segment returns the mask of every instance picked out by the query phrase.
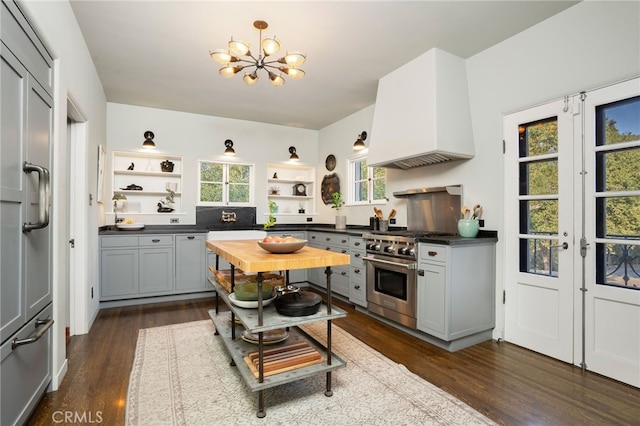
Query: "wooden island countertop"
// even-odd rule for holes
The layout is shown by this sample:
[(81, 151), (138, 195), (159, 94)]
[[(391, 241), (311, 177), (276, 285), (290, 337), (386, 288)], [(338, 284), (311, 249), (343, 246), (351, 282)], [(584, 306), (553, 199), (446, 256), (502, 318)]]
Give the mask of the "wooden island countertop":
[(298, 251), (288, 254), (273, 254), (263, 249), (253, 240), (206, 240), (206, 246), (215, 253), (245, 272), (252, 273), (282, 270), (290, 270), (332, 266), (347, 265), (351, 262), (349, 254), (338, 253), (306, 246)]

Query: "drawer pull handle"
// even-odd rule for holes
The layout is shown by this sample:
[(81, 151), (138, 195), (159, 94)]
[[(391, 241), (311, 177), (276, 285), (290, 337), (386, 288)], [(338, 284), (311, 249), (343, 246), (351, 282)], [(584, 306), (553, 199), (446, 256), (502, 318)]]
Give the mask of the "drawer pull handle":
[(347, 240), (342, 239), (344, 240), (340, 241), (343, 243), (347, 243)]
[(354, 272), (356, 273), (360, 273), (361, 272), (360, 269), (355, 269)]
[(330, 241), (331, 240), (328, 236), (326, 239), (326, 241)]
[(437, 255), (438, 253), (435, 251), (430, 251), (429, 250), (428, 255), (432, 257)]
[(155, 243), (159, 243), (160, 241), (160, 239), (153, 239), (152, 242)]
[(330, 247), (326, 247), (325, 250), (329, 251), (332, 249)]
[(347, 250), (343, 250), (345, 249), (341, 250), (342, 253), (347, 253)]
[(360, 285), (356, 285), (353, 287), (357, 290), (361, 289), (360, 288)]
[(420, 276), (425, 276), (425, 271), (421, 269), (418, 269), (417, 271), (417, 275)]
[(312, 236), (311, 239), (316, 239), (316, 236)]
[(343, 271), (342, 270), (341, 275), (345, 276), (346, 274), (347, 276), (347, 272)]
[[(47, 331), (54, 323), (53, 319), (42, 320), (38, 319), (35, 323), (36, 330), (30, 334), (27, 338), (18, 340), (20, 339), (15, 338), (12, 342), (11, 346), (13, 350), (14, 349), (19, 346), (30, 344), (35, 342), (39, 340)], [(39, 326), (45, 326), (39, 329), (38, 328)]]
[(353, 256), (358, 257), (362, 256), (359, 254), (361, 253), (357, 253)]
[(196, 237), (194, 236), (189, 236), (187, 238), (190, 240), (192, 240)]

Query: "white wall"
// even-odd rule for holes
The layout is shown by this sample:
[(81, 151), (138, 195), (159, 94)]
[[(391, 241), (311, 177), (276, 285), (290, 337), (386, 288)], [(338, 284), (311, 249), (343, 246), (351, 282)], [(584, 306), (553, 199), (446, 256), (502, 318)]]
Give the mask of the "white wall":
[[(497, 322), (494, 337), (502, 337), (504, 326), (502, 292), (505, 287), (503, 256), (504, 247), (503, 222), (518, 219), (504, 213), (503, 186), (502, 120), (504, 114), (568, 95), (640, 75), (640, 2), (599, 2), (585, 1), (511, 38), (468, 59), (467, 67), (476, 155), (472, 160), (418, 168), (405, 171), (388, 169), (388, 193), (390, 200), (384, 210), (398, 209), (398, 225), (406, 225), (406, 211), (403, 201), (393, 199), (392, 192), (405, 189), (456, 184), (463, 184), (463, 204), (472, 205), (478, 202), (484, 206), (485, 228), (498, 231), (496, 296)], [(320, 130), (318, 171), (327, 153), (334, 153), (338, 159), (337, 171), (342, 180), (345, 175), (343, 159), (354, 154), (350, 150), (357, 134), (364, 130), (370, 132), (373, 106)], [(348, 223), (367, 224), (371, 214), (369, 207), (346, 207)]]
[[(295, 146), (300, 159), (299, 164), (313, 167), (317, 162), (317, 131), (195, 114), (112, 103), (107, 104), (107, 157), (105, 193), (110, 200), (112, 192), (111, 165), (113, 151), (147, 151), (142, 149), (143, 135), (146, 130), (154, 132), (155, 152), (183, 156), (183, 174), (182, 209), (185, 215), (152, 215), (136, 216), (136, 220), (142, 223), (153, 224), (169, 223), (170, 217), (178, 217), (180, 224), (195, 224), (195, 208), (197, 201), (198, 159), (233, 161), (255, 164), (257, 223), (264, 223), (268, 209), (266, 163), (287, 164), (289, 157), (288, 146)], [(225, 139), (232, 139), (236, 157), (223, 156)], [(114, 218), (111, 207), (107, 213), (107, 224), (113, 224)], [(283, 223), (285, 218), (278, 218), (279, 223)], [(296, 217), (287, 219), (291, 224)]]
[(55, 59), (54, 69), (55, 81), (54, 106), (54, 163), (52, 179), (53, 205), (52, 219), (53, 233), (53, 282), (54, 304), (53, 348), (53, 390), (57, 388), (66, 370), (65, 329), (67, 312), (69, 308), (65, 289), (66, 265), (61, 254), (67, 249), (69, 236), (64, 234), (65, 222), (69, 213), (67, 207), (61, 201), (67, 189), (63, 184), (64, 171), (70, 167), (67, 157), (67, 96), (71, 98), (87, 120), (87, 145), (80, 150), (86, 155), (80, 160), (83, 168), (86, 163), (86, 173), (75, 185), (79, 195), (83, 197), (86, 209), (81, 216), (76, 218), (76, 262), (83, 267), (78, 289), (79, 321), (86, 327), (76, 331), (80, 333), (87, 332), (98, 310), (98, 297), (91, 298), (89, 290), (93, 285), (97, 291), (97, 231), (103, 207), (94, 202), (89, 206), (89, 193), (95, 200), (97, 180), (97, 145), (105, 143), (106, 125), (106, 100), (102, 86), (69, 3), (65, 1), (50, 2), (20, 2), (19, 4)]

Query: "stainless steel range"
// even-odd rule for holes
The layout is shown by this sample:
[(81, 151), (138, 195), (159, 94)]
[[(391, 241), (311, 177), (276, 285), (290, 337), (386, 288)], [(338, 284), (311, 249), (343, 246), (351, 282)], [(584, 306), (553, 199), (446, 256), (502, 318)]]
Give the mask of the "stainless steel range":
[(366, 249), (367, 297), (369, 311), (410, 328), (416, 329), (417, 299), (417, 273), (418, 253), (417, 242), (418, 238), (432, 236), (456, 236), (456, 224), (459, 217), (462, 190), (460, 185), (440, 188), (426, 188), (395, 193), (396, 197), (406, 197), (408, 202), (407, 211), (407, 231), (372, 232), (364, 235)]

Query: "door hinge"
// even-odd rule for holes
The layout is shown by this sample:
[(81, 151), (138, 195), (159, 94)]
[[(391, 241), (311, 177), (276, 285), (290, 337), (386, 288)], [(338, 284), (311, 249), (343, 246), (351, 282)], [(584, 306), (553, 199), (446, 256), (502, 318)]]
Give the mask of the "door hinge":
[(73, 238), (69, 240), (69, 243), (72, 249), (73, 248), (75, 247), (75, 239)]
[(503, 290), (503, 299), (502, 301), (503, 305), (506, 304), (506, 290)]
[(503, 142), (503, 154), (507, 153), (506, 152), (506, 143), (504, 139), (503, 138), (502, 144)]

